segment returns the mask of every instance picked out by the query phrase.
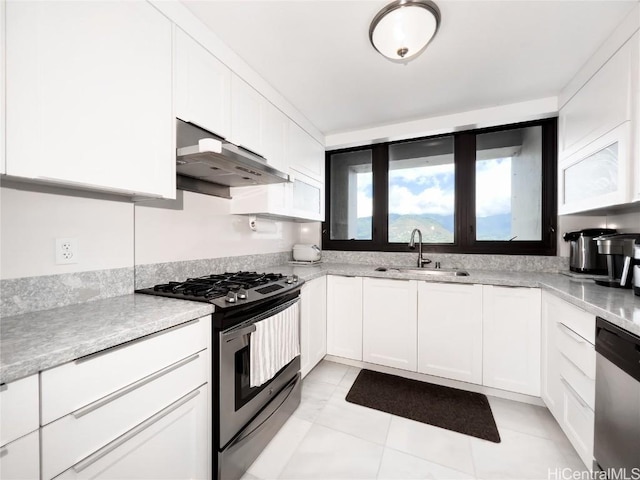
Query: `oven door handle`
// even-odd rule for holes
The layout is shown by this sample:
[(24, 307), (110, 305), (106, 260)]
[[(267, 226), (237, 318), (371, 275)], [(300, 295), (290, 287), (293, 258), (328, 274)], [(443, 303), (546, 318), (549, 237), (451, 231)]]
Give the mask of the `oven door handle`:
[(250, 334), (256, 331), (256, 327), (255, 324), (251, 324), (251, 325), (241, 328), (230, 331), (222, 334), (222, 340), (226, 342), (230, 341), (242, 336)]

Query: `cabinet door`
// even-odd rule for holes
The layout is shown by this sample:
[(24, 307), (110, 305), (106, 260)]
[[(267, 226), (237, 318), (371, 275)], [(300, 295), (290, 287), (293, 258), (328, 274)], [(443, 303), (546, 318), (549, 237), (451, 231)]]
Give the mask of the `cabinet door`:
[(416, 372), (417, 358), (417, 281), (364, 278), (363, 290), (363, 361)]
[(541, 329), (540, 325), (541, 297), (539, 289), (490, 286), (484, 285), (483, 290), (483, 385), (540, 397), (540, 341)]
[(167, 407), (103, 448), (79, 462), (56, 478), (61, 480), (80, 479), (176, 479), (207, 479), (207, 457), (209, 453), (206, 434), (206, 427), (208, 421), (206, 403), (207, 394), (205, 385)]
[(302, 219), (317, 221), (324, 221), (324, 184), (304, 175), (294, 172), (290, 177), (292, 181), (290, 187), (290, 196), (287, 198), (291, 201), (289, 210), (291, 217)]
[(303, 286), (301, 293), (301, 372), (303, 377), (312, 370), (314, 366), (322, 360), (327, 352), (327, 335), (326, 330), (327, 326), (326, 317), (327, 294), (326, 287), (326, 278), (322, 277), (308, 282)]
[(327, 276), (327, 353), (336, 356), (357, 360), (362, 360), (362, 334), (363, 330), (362, 321), (363, 317), (362, 304), (362, 277)]
[(266, 100), (254, 89), (236, 75), (232, 75), (231, 82), (231, 138), (233, 143), (260, 155), (263, 155), (262, 148), (262, 114), (263, 104)]
[(8, 480), (31, 480), (38, 479), (40, 475), (40, 469), (39, 430), (36, 430), (6, 445), (0, 447), (0, 478)]
[(325, 156), (324, 147), (291, 120), (289, 123), (288, 148), (287, 159), (291, 168), (312, 178), (321, 182), (324, 182)]
[(286, 147), (288, 135), (288, 127), (289, 119), (277, 108), (265, 99), (263, 102), (263, 107), (261, 111), (262, 116), (261, 121), (261, 149), (269, 165), (275, 168), (283, 171), (287, 171)]
[(0, 385), (0, 446), (7, 444), (32, 431), (37, 429), (39, 425), (40, 394), (39, 393), (39, 378), (38, 374), (34, 374), (27, 377)]
[(230, 131), (230, 88), (231, 74), (230, 70), (203, 47), (181, 30), (176, 28), (175, 42), (176, 50), (176, 106), (176, 117), (199, 126), (223, 138), (229, 137)]
[(626, 122), (591, 143), (563, 161), (559, 163), (558, 213), (563, 214), (579, 212), (614, 205), (626, 203), (630, 200), (631, 184), (631, 122)]
[(562, 301), (545, 292), (542, 292), (542, 307), (541, 318), (542, 322), (541, 339), (541, 396), (546, 405), (559, 423), (563, 417), (563, 402), (559, 367), (560, 365), (560, 353), (557, 347), (557, 342), (556, 337), (558, 333), (557, 325), (558, 315), (558, 304), (563, 302)]
[(560, 161), (631, 118), (631, 113), (634, 64), (637, 60), (634, 56), (638, 54), (638, 34), (636, 34), (607, 61), (598, 71), (561, 109), (559, 113), (559, 142)]
[(430, 283), (423, 282), (418, 285), (418, 372), (478, 384), (482, 384), (482, 285), (465, 285)]
[(172, 23), (147, 2), (97, 2), (7, 2), (6, 7), (6, 164), (7, 174), (91, 189), (175, 198), (175, 124), (172, 105)]

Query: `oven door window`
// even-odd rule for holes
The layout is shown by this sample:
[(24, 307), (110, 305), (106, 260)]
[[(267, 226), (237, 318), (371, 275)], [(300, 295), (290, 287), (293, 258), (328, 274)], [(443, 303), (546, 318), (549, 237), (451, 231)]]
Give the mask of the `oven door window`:
[[(263, 390), (269, 387), (273, 380), (272, 379), (257, 387), (250, 387), (250, 344), (248, 344), (235, 353), (235, 372), (234, 376), (235, 400), (235, 411), (237, 411), (252, 400), (257, 395)], [(280, 370), (273, 378), (277, 378), (280, 373), (287, 368), (288, 364)]]

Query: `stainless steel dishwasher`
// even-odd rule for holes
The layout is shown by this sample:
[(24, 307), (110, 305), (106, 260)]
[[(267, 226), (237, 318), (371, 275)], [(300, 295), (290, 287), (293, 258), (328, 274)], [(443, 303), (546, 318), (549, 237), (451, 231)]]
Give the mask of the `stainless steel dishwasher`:
[(596, 317), (596, 387), (595, 410), (594, 453), (596, 465), (600, 470), (607, 471), (625, 469), (628, 476), (640, 474), (640, 338), (624, 330), (601, 318)]

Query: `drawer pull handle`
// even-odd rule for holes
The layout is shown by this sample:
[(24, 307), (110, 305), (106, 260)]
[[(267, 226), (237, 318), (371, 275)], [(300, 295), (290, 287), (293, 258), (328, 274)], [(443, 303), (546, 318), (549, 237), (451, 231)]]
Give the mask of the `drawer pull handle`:
[(166, 407), (155, 414), (135, 427), (76, 464), (72, 468), (78, 473), (92, 465), (97, 461), (122, 445), (169, 414), (194, 398), (200, 394), (200, 389), (191, 392), (181, 398), (172, 404)]
[(591, 410), (589, 406), (582, 398), (578, 393), (569, 383), (565, 378), (561, 376), (560, 379), (561, 381), (570, 392), (578, 401), (583, 408)]
[(9, 450), (7, 446), (2, 446), (4, 447), (0, 447), (0, 458), (4, 457), (4, 456), (8, 455), (9, 451)]
[(74, 418), (78, 419), (115, 400), (142, 386), (187, 364), (199, 358), (200, 354), (196, 354), (184, 359), (183, 359), (133, 383), (118, 390), (79, 409), (78, 409), (71, 413)]
[(188, 321), (141, 337), (92, 353), (85, 355), (74, 360), (74, 363), (79, 364), (92, 359), (103, 355), (132, 345), (133, 344), (158, 336), (196, 323), (201, 319), (197, 318)]
[(577, 334), (571, 329), (567, 326), (561, 322), (558, 322), (558, 326), (562, 327), (562, 329), (565, 333), (568, 336), (578, 343), (586, 343), (586, 340), (581, 337), (581, 336)]

